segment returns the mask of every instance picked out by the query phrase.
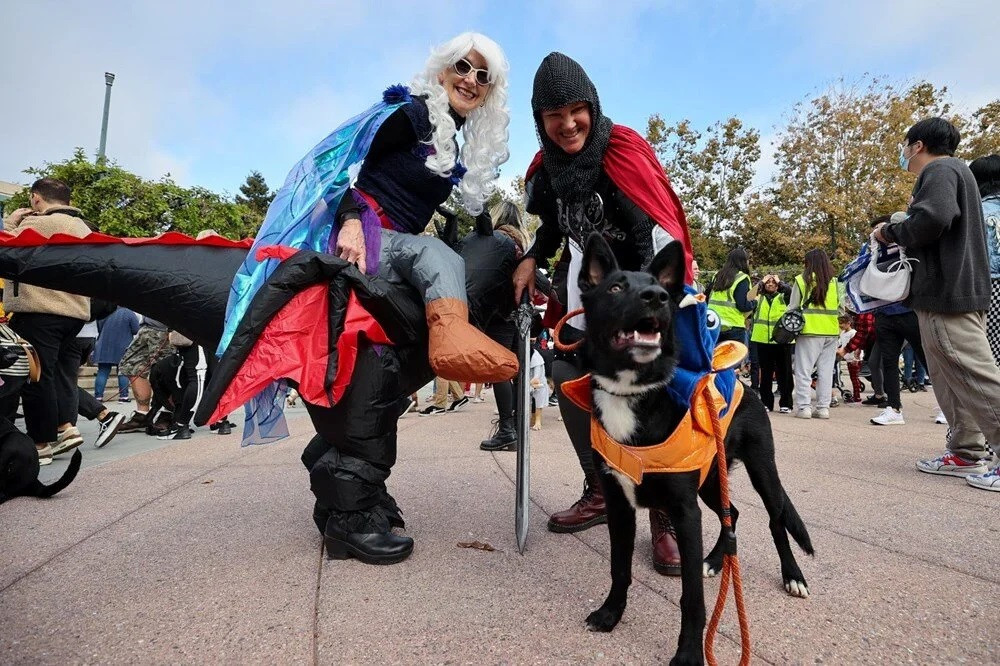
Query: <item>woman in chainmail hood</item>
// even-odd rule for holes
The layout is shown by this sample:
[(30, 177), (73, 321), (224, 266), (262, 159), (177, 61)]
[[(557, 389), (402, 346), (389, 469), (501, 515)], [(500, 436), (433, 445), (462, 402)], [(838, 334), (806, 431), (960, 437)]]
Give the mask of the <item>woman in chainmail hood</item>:
[[(542, 223), (514, 276), (515, 290), (518, 300), (524, 288), (534, 291), (534, 272), (539, 263), (546, 264), (562, 248), (553, 279), (558, 300), (570, 311), (580, 307), (580, 296), (575, 277), (581, 268), (584, 243), (591, 233), (601, 233), (610, 244), (623, 270), (641, 270), (659, 250), (676, 238), (685, 246), (688, 284), (692, 279), (690, 271), (691, 253), (686, 221), (680, 204), (649, 144), (635, 131), (614, 123), (603, 113), (596, 87), (580, 64), (562, 53), (554, 52), (544, 58), (535, 75), (531, 104), (541, 148), (526, 174), (527, 211), (540, 216)], [(582, 497), (568, 509), (551, 515), (548, 526), (552, 532), (573, 533), (606, 522), (606, 509), (589, 442), (590, 416), (558, 393), (559, 408), (586, 479)], [(662, 574), (680, 575), (680, 556), (666, 512), (650, 511), (654, 550), (654, 567)], [(558, 391), (561, 383), (583, 375), (577, 354), (559, 354), (553, 364), (553, 379)], [(570, 320), (564, 331), (564, 339), (585, 328), (582, 314)]]

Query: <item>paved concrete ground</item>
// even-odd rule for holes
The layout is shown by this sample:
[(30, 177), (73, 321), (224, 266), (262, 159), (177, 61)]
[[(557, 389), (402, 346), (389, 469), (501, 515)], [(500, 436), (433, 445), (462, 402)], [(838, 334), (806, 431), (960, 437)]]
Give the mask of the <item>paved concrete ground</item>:
[[(574, 536), (546, 532), (546, 514), (566, 507), (579, 496), (581, 476), (555, 410), (546, 410), (544, 429), (533, 436), (532, 529), (525, 555), (518, 555), (513, 537), (513, 454), (479, 452), (478, 443), (489, 430), (493, 407), (490, 400), (454, 414), (400, 420), (399, 461), (389, 482), (417, 545), (411, 559), (388, 568), (324, 559), (311, 515), (312, 497), (298, 455), (311, 433), (303, 410), (291, 411), (293, 437), (276, 445), (239, 449), (236, 438), (200, 432), (191, 440), (167, 445), (138, 434), (118, 436), (104, 451), (84, 447), (86, 466), (72, 486), (51, 500), (18, 499), (0, 506), (0, 664), (138, 663), (658, 663), (671, 657), (679, 626), (679, 580), (654, 573), (647, 524), (641, 516), (630, 602), (622, 622), (612, 634), (588, 634), (582, 620), (601, 602), (609, 587), (607, 530), (604, 525)], [(783, 483), (810, 530), (817, 557), (797, 553), (812, 593), (806, 601), (785, 596), (764, 510), (742, 471), (735, 470), (733, 494), (740, 511), (740, 551), (756, 664), (987, 664), (1000, 662), (996, 599), (1000, 598), (999, 495), (970, 488), (960, 479), (919, 474), (912, 463), (943, 448), (944, 426), (933, 425), (933, 393), (904, 395), (907, 426), (880, 428), (866, 424), (874, 409), (845, 405), (833, 411), (831, 421), (803, 421), (776, 414), (773, 420)], [(731, 601), (715, 648), (723, 664), (737, 663), (740, 637)], [(457, 547), (472, 540), (491, 544), (494, 552)], [(706, 580), (706, 598), (713, 604), (719, 580)], [(714, 539), (717, 522), (706, 516), (705, 538)], [(66, 463), (55, 463), (43, 472), (49, 478)]]

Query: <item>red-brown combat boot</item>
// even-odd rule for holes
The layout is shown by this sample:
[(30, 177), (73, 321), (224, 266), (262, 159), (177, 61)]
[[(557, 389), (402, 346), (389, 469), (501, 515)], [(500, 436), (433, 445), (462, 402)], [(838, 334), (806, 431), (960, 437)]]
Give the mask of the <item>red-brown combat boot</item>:
[(681, 558), (676, 540), (675, 532), (667, 512), (655, 509), (649, 509), (650, 526), (652, 533), (653, 555), (654, 568), (662, 575), (681, 576)]
[(582, 531), (599, 524), (608, 522), (605, 501), (602, 490), (597, 479), (587, 479), (585, 489), (581, 498), (568, 509), (551, 515), (548, 524), (548, 529), (553, 532), (562, 533), (573, 533)]

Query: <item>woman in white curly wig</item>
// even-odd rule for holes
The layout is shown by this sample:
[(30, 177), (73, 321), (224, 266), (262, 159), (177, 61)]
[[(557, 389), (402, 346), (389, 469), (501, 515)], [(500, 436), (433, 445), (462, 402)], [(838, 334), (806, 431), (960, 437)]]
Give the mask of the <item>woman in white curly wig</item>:
[[(494, 188), (500, 165), (508, 159), (507, 61), (500, 47), (482, 34), (465, 32), (433, 50), (424, 70), (412, 83), (412, 92), (398, 87), (389, 91), (406, 101), (379, 126), (349, 195), (343, 197), (337, 210), (336, 254), (365, 271), (396, 281), (405, 280), (423, 293), (429, 330), (429, 354), (432, 368), (442, 378), (463, 381), (503, 381), (517, 373), (516, 357), (468, 323), (464, 265), (460, 257), (437, 238), (421, 235), (435, 212), (457, 184), (462, 204), (471, 215), (479, 214)], [(457, 138), (460, 129), (464, 140), (460, 150)]]

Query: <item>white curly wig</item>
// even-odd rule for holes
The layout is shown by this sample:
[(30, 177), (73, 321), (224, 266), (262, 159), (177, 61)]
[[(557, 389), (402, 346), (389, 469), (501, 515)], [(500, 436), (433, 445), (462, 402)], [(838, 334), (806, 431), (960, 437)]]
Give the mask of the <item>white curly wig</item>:
[(509, 65), (501, 48), (493, 40), (479, 33), (466, 32), (433, 49), (422, 73), (416, 76), (411, 85), (413, 94), (426, 96), (430, 122), (435, 128), (430, 142), (435, 152), (426, 159), (426, 167), (439, 176), (450, 177), (457, 158), (453, 139), (457, 131), (453, 120), (449, 113), (449, 100), (446, 90), (438, 81), (438, 75), (474, 50), (485, 58), (493, 83), (483, 105), (468, 113), (463, 128), (463, 143), (460, 160), (467, 170), (459, 186), (462, 204), (471, 215), (478, 215), (483, 209), (484, 203), (493, 191), (499, 174), (499, 166), (509, 158), (508, 145), (509, 111), (507, 107)]

